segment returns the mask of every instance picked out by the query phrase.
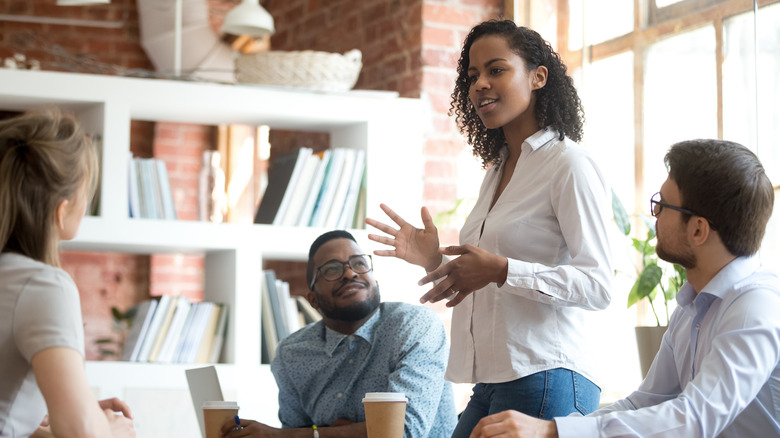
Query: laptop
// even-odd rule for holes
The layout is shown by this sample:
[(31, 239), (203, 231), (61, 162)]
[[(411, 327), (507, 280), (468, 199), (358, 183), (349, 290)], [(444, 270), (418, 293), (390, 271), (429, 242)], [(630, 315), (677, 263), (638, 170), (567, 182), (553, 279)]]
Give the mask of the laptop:
[(205, 431), (202, 406), (207, 401), (224, 401), (223, 396), (215, 366), (207, 366), (209, 367), (198, 368), (185, 370), (187, 380), (193, 404), (200, 428), (202, 437), (205, 437)]

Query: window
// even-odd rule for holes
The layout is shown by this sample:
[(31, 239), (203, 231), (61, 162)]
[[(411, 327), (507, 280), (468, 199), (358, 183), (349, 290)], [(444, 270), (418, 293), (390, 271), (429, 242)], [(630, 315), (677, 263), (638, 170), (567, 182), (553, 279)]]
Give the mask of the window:
[[(646, 228), (639, 216), (648, 216), (648, 200), (666, 178), (663, 156), (670, 145), (677, 141), (699, 137), (734, 140), (750, 148), (760, 157), (774, 184), (780, 183), (780, 108), (776, 103), (780, 97), (780, 0), (642, 0), (617, 2), (605, 0), (527, 0), (517, 11), (520, 22), (538, 30), (560, 53), (573, 76), (585, 108), (586, 121), (584, 143), (600, 164), (609, 182), (629, 212), (637, 218), (633, 223), (636, 236), (644, 236)], [(632, 348), (633, 336), (626, 337), (613, 327), (631, 327), (625, 307), (626, 287), (616, 276), (613, 306), (593, 319), (596, 329), (613, 337), (594, 347), (596, 353), (614, 357), (615, 349)], [(638, 385), (638, 364), (633, 371), (622, 355), (619, 361), (600, 360), (605, 399), (624, 396)], [(762, 248), (763, 263), (780, 268), (780, 212), (778, 208), (769, 226)], [(615, 263), (628, 263), (623, 252)]]

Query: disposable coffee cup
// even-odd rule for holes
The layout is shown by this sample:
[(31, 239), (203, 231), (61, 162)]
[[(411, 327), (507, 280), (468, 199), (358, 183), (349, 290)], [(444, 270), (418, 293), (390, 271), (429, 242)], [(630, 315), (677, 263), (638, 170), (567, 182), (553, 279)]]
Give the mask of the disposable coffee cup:
[(402, 438), (404, 433), (405, 414), (406, 406), (408, 401), (404, 393), (394, 392), (373, 392), (365, 394), (363, 401), (365, 411), (366, 423), (368, 438)]
[(204, 425), (205, 438), (220, 438), (220, 432), (223, 425), (229, 421), (234, 421), (234, 417), (238, 414), (239, 407), (236, 402), (228, 401), (205, 401), (202, 406)]

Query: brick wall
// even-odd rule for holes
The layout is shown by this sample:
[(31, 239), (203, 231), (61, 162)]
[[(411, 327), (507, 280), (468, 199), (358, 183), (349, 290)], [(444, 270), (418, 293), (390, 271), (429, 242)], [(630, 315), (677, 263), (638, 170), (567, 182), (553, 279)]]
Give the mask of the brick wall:
[[(342, 53), (354, 48), (361, 49), (364, 66), (355, 88), (397, 91), (403, 97), (420, 97), (430, 102), (433, 120), (424, 148), (425, 176), (423, 201), (435, 212), (450, 210), (458, 196), (459, 157), (469, 154), (447, 113), (460, 46), (469, 28), (483, 19), (496, 17), (503, 7), (503, 0), (262, 0), (261, 2), (274, 17), (277, 30), (271, 41), (272, 48), (278, 50), (320, 50)], [(118, 0), (106, 5), (57, 7), (54, 0), (0, 0), (0, 14), (123, 22), (118, 29), (0, 21), (0, 57), (6, 58), (17, 52), (40, 61), (43, 69), (113, 74), (126, 69), (153, 69), (140, 44), (138, 18), (135, 1)], [(115, 306), (123, 310), (152, 293), (182, 293), (197, 297), (202, 293), (202, 258), (190, 256), (139, 256), (70, 252), (63, 255), (63, 265), (74, 277), (81, 291), (89, 344), (97, 338), (112, 335), (109, 308)], [(179, 217), (184, 220), (196, 219), (195, 202), (200, 155), (204, 148), (213, 148), (213, 127), (134, 121), (131, 127), (131, 148), (136, 156), (156, 156), (166, 161)], [(328, 146), (328, 135), (272, 132), (273, 155), (303, 146), (319, 149)], [(269, 262), (292, 287), (296, 294), (305, 291), (305, 284), (295, 277), (303, 275), (304, 265)], [(224, 16), (240, 0), (208, 0), (211, 28), (218, 30)], [(457, 243), (457, 227), (442, 230), (442, 244)], [(96, 349), (89, 347), (88, 358), (96, 358)], [(479, 161), (472, 160), (465, 165), (479, 167)]]

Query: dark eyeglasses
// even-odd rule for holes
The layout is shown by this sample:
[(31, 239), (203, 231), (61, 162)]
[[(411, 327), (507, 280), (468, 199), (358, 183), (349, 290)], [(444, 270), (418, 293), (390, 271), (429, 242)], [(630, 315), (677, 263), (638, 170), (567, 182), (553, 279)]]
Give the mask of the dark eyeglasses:
[(310, 289), (314, 290), (314, 285), (317, 279), (318, 275), (322, 276), (326, 281), (336, 281), (342, 278), (347, 265), (354, 272), (358, 274), (364, 274), (370, 272), (373, 268), (371, 255), (362, 254), (350, 256), (346, 262), (338, 260), (331, 260), (316, 268), (315, 273), (310, 285)]
[(685, 214), (692, 216), (698, 216), (703, 218), (709, 222), (711, 229), (716, 230), (715, 226), (709, 219), (690, 210), (680, 207), (675, 206), (661, 202), (661, 198), (660, 191), (652, 196), (650, 201), (651, 207), (651, 215), (656, 218), (661, 212), (663, 208), (667, 208), (678, 211)]
[(693, 216), (700, 216), (690, 210), (680, 207), (674, 206), (661, 202), (661, 197), (660, 192), (658, 192), (652, 196), (650, 201), (651, 207), (651, 216), (656, 217), (662, 212), (663, 208), (667, 208), (678, 211), (682, 213), (687, 214)]

